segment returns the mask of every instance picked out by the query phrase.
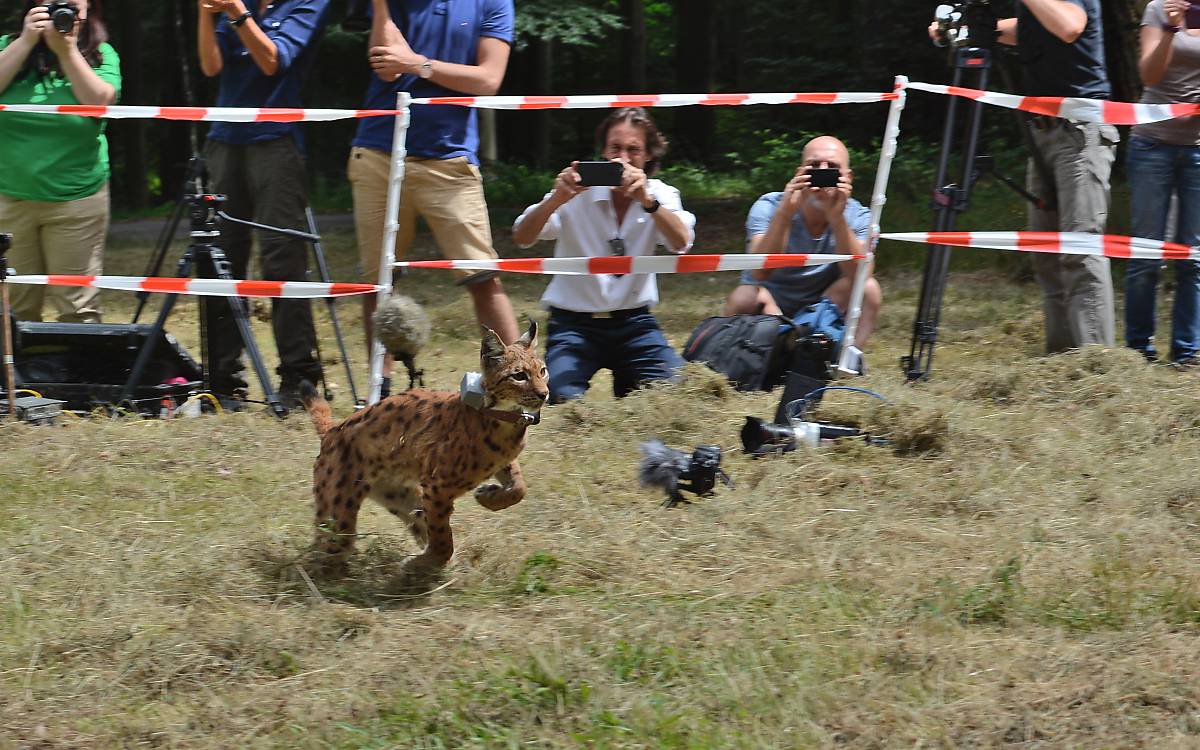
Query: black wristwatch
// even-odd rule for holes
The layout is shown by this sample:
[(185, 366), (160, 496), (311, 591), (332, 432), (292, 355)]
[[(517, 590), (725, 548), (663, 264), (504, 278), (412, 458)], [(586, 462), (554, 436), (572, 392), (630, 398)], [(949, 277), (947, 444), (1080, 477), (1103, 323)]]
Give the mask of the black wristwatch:
[(230, 25), (235, 28), (242, 26), (248, 19), (252, 17), (252, 11), (246, 10), (236, 19), (229, 21)]
[(644, 211), (649, 214), (653, 214), (661, 207), (661, 203), (656, 199), (655, 199), (649, 208), (643, 207)]

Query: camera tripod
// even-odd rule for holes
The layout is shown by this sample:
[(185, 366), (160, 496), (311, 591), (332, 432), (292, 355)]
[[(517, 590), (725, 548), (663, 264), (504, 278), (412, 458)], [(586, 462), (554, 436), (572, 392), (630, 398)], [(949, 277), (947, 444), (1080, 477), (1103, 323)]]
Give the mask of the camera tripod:
[[(976, 100), (969, 103), (970, 111), (963, 150), (961, 180), (956, 183), (948, 182), (950, 156), (955, 144), (956, 124), (962, 97), (950, 96), (949, 100), (935, 180), (932, 204), (935, 215), (934, 230), (939, 233), (953, 230), (957, 217), (969, 208), (971, 190), (979, 177), (991, 175), (1038, 208), (1049, 209), (1050, 205), (996, 170), (992, 157), (978, 154), (979, 139), (983, 116), (983, 103)], [(900, 359), (907, 381), (927, 380), (930, 374), (950, 262), (950, 246), (931, 244), (924, 267), (922, 283), (914, 325), (910, 354)], [(986, 89), (990, 70), (994, 62), (996, 33), (976, 34), (969, 43), (952, 51), (953, 87), (963, 86), (965, 75), (972, 74), (976, 83), (969, 88)], [(995, 19), (986, 8), (969, 9), (978, 14), (972, 22), (972, 28), (995, 29)], [(1028, 132), (1029, 123), (1018, 114), (1023, 135), (1030, 149), (1036, 170), (1046, 170)]]
[[(180, 197), (175, 205), (156, 242), (155, 250), (149, 261), (144, 275), (150, 277), (158, 275), (185, 211), (189, 205), (189, 196), (204, 193), (204, 169), (203, 158), (196, 153), (190, 158)], [(305, 207), (305, 216), (309, 232), (305, 232), (266, 225), (237, 218), (217, 209), (216, 214), (221, 220), (304, 240), (312, 246), (318, 274), (322, 282), (330, 283), (332, 279), (311, 207)], [(357, 404), (365, 403), (359, 397), (344, 340), (334, 298), (326, 297), (325, 301), (343, 364), (352, 400)], [(149, 297), (148, 292), (138, 292), (138, 304), (131, 322), (137, 322)], [(333, 400), (322, 371), (321, 377), (324, 385), (324, 395), (327, 400)], [(320, 361), (319, 342), (317, 354)]]
[[(232, 280), (229, 262), (219, 244), (220, 232), (217, 222), (224, 196), (200, 192), (184, 194), (180, 203), (189, 207), (191, 241), (177, 265), (176, 276), (181, 279), (190, 276), (193, 270), (197, 270), (203, 275), (224, 280)], [(283, 418), (289, 411), (280, 401), (271, 384), (271, 379), (259, 351), (249, 322), (247, 301), (242, 297), (229, 297), (227, 300), (244, 347), (261, 385), (266, 402), (275, 416)], [(141, 347), (122, 393), (122, 400), (133, 402), (136, 385), (140, 382), (153, 353), (155, 343), (163, 332), (165, 323), (178, 299), (178, 294), (167, 294), (145, 343)], [(203, 355), (205, 388), (211, 389), (207, 350), (207, 338), (204, 326), (207, 305), (220, 300), (210, 301), (202, 297), (200, 301), (201, 341)], [(139, 313), (145, 301), (139, 303)]]

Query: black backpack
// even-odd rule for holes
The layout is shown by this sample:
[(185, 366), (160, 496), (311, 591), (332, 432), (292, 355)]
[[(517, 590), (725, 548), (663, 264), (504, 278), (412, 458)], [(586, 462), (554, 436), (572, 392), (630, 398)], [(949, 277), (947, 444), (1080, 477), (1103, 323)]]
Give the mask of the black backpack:
[(727, 376), (739, 391), (768, 391), (784, 382), (796, 339), (795, 330), (790, 320), (782, 316), (768, 315), (739, 315), (727, 317), (710, 317), (700, 323), (686, 342), (683, 352), (684, 359), (705, 363), (712, 369)]

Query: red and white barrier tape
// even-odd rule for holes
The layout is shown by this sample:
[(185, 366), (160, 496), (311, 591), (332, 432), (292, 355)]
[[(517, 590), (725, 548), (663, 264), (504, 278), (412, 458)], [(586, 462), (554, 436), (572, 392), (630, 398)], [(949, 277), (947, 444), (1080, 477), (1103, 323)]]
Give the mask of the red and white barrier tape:
[(897, 98), (897, 93), (843, 92), (839, 93), (752, 93), (609, 95), (539, 96), (471, 96), (420, 98), (413, 99), (411, 104), (429, 104), (452, 105), (490, 109), (519, 110), (597, 108), (615, 108), (631, 106), (654, 107), (670, 107), (696, 105), (705, 106), (723, 106), (803, 104), (841, 104), (883, 102)]
[[(696, 105), (709, 106), (733, 106), (757, 104), (841, 104), (889, 101), (897, 97), (897, 93), (748, 93), (744, 94), (687, 94), (631, 95), (445, 97), (411, 99), (413, 105), (437, 104), (492, 109), (521, 110), (588, 108), (610, 108), (626, 106), (648, 106), (662, 107)], [(354, 110), (350, 109), (263, 108), (188, 107), (9, 104), (0, 104), (0, 110), (25, 113), (74, 115), (115, 119), (156, 119), (186, 121), (256, 122), (291, 122), (326, 121), (398, 115), (401, 111), (392, 109)]]
[(358, 295), (376, 293), (380, 288), (373, 284), (282, 281), (201, 279), (183, 278), (107, 276), (45, 275), (14, 275), (7, 278), (9, 283), (40, 285), (85, 287), (117, 290), (225, 297), (306, 298), (320, 298)]
[(399, 110), (311, 109), (289, 108), (168, 107), (114, 105), (110, 106), (70, 105), (0, 104), (0, 110), (26, 113), (75, 115), (113, 119), (156, 119), (186, 121), (261, 122), (329, 121), (380, 116), (396, 116)]
[(1094, 99), (1062, 97), (1031, 97), (944, 85), (910, 82), (908, 88), (928, 92), (963, 97), (998, 106), (1077, 121), (1118, 125), (1134, 125), (1163, 121), (1181, 117), (1200, 114), (1200, 104), (1148, 104), (1106, 101)]
[[(486, 109), (517, 110), (608, 108), (627, 106), (663, 107), (810, 104), (828, 105), (890, 101), (897, 98), (898, 93), (850, 92), (827, 93), (750, 93), (702, 94), (446, 97), (418, 98), (411, 100), (412, 105), (451, 105)], [(264, 108), (187, 107), (0, 104), (0, 110), (25, 113), (77, 115), (113, 119), (155, 119), (189, 121), (253, 122), (314, 122), (398, 115), (400, 110), (388, 109), (357, 110), (352, 109)], [(1125, 125), (1141, 124), (1200, 114), (1200, 104), (1143, 104), (1079, 98), (1033, 97), (911, 81), (906, 87), (927, 92), (963, 97), (998, 106), (1078, 121)]]
[(1005, 232), (938, 232), (882, 233), (880, 239), (959, 247), (984, 248), (1030, 252), (1104, 256), (1109, 258), (1163, 260), (1200, 259), (1200, 252), (1185, 245), (1144, 238), (1074, 232), (1009, 231)]
[(861, 255), (752, 254), (712, 254), (707, 255), (653, 256), (621, 256), (530, 258), (483, 260), (449, 260), (403, 261), (395, 263), (395, 267), (489, 271), (552, 275), (586, 275), (656, 273), (663, 274), (752, 270), (807, 266), (862, 259)]

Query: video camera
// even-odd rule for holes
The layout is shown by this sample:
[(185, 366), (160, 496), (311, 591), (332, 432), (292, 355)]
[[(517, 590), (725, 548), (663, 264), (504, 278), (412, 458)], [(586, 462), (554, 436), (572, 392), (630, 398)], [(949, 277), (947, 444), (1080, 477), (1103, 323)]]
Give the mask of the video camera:
[(43, 5), (49, 14), (53, 28), (61, 34), (65, 34), (72, 31), (78, 19), (78, 10), (74, 3), (69, 0), (50, 0)]
[(944, 4), (937, 6), (934, 17), (936, 28), (935, 45), (939, 47), (970, 47), (993, 48), (999, 37), (997, 27), (998, 15), (989, 0), (960, 0), (952, 4)]

